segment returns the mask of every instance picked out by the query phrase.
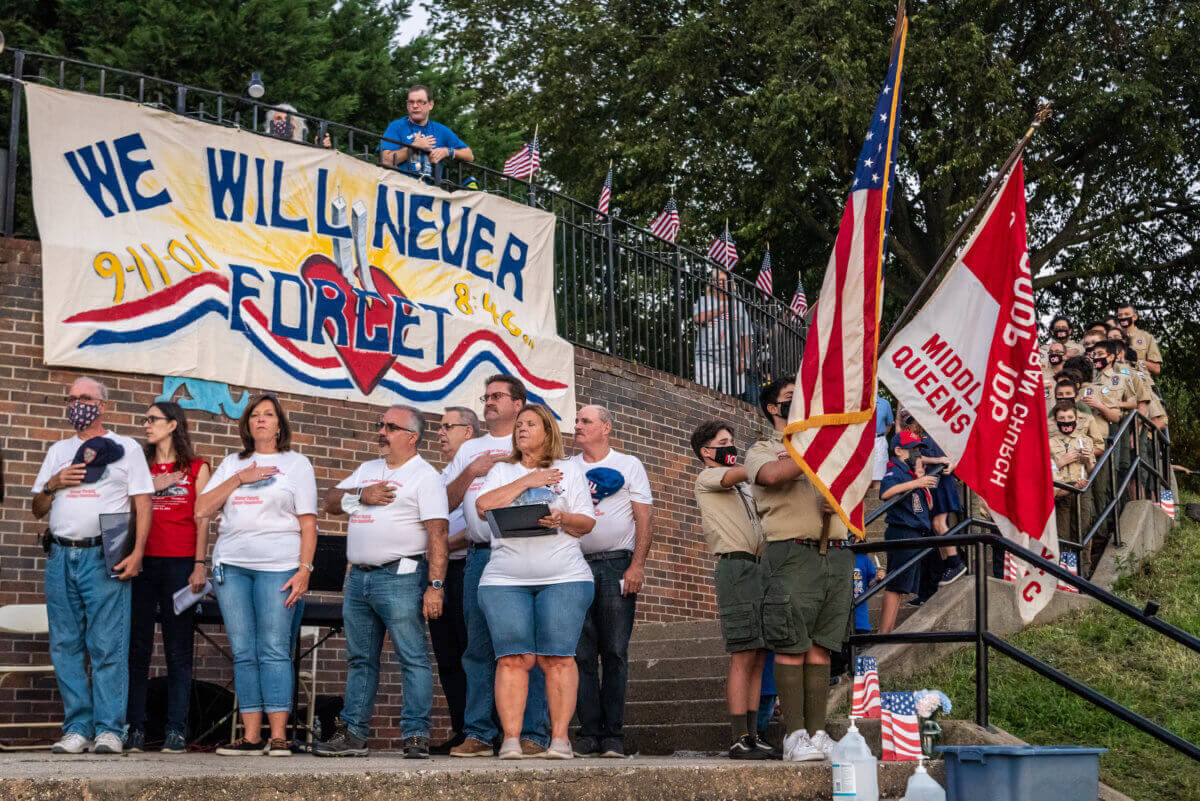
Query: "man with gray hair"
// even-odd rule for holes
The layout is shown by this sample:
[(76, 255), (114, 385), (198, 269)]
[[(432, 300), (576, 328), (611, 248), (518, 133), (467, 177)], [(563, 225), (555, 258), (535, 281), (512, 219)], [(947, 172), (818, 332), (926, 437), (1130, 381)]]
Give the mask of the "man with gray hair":
[[(430, 748), (431, 755), (448, 755), (452, 748), (465, 741), (464, 726), (467, 680), (461, 660), (467, 644), (467, 630), (463, 607), (464, 572), (468, 547), (465, 520), (461, 505), (449, 511), (449, 558), (445, 582), (443, 615), (429, 621), (430, 639), (437, 665), (440, 683), (446, 699), (452, 732), (447, 740)], [(482, 434), (482, 425), (474, 411), (466, 407), (454, 406), (445, 409), (438, 427), (439, 452), (444, 463), (449, 466), (462, 444)]]
[(343, 615), (348, 668), (345, 700), (335, 733), (328, 740), (315, 744), (312, 752), (319, 756), (366, 756), (370, 722), (379, 681), (380, 655), (385, 632), (390, 635), (402, 674), (401, 730), (405, 758), (429, 758), (428, 740), (433, 696), (432, 672), (425, 642), (424, 618), (437, 618), (442, 612), (447, 559), (447, 500), (440, 474), (417, 453), (425, 426), (419, 410), (406, 406), (392, 406), (384, 412), (376, 430), (381, 458), (365, 462), (326, 495), (325, 511), (332, 515), (350, 514), (347, 530), (347, 560), (352, 564), (343, 589)]
[[(110, 406), (106, 387), (91, 378), (79, 377), (69, 386), (65, 414), (76, 435), (50, 446), (33, 485), (32, 513), (37, 520), (49, 515), (49, 527), (42, 541), (47, 553), (45, 573), (45, 596), (49, 630), (49, 651), (64, 708), (63, 736), (53, 747), (53, 753), (122, 753), (126, 721), (131, 598), (130, 580), (140, 572), (151, 519), (152, 479), (140, 446), (135, 441), (107, 430), (103, 424)], [(101, 532), (101, 516), (106, 516), (118, 526), (127, 526), (131, 504), (136, 513), (136, 531), (131, 553), (110, 571), (106, 567)], [(90, 683), (85, 662), (90, 659), (92, 667)]]
[(609, 410), (599, 405), (586, 405), (577, 412), (574, 441), (583, 451), (570, 460), (587, 478), (593, 502), (596, 524), (592, 530), (581, 538), (580, 545), (594, 576), (594, 597), (586, 617), (575, 655), (579, 671), (577, 710), (581, 726), (573, 751), (580, 756), (624, 757), (623, 717), (628, 669), (628, 645), (635, 617), (636, 595), (643, 585), (646, 560), (653, 540), (652, 494), (644, 467), (637, 457), (611, 449), (613, 419)]

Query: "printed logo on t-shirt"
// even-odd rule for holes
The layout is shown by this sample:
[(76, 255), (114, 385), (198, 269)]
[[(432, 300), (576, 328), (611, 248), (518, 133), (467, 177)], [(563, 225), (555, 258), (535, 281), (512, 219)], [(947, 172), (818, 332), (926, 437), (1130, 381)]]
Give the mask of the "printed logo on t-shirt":
[(596, 467), (585, 472), (594, 507), (602, 501), (618, 492), (625, 485), (625, 478), (619, 471), (606, 467)]
[(256, 482), (250, 483), (243, 485), (242, 489), (261, 489), (270, 486), (276, 482), (276, 475), (272, 475), (260, 480)]
[(864, 584), (863, 575), (861, 569), (856, 566), (853, 571), (853, 596), (856, 597), (860, 595), (864, 592)]

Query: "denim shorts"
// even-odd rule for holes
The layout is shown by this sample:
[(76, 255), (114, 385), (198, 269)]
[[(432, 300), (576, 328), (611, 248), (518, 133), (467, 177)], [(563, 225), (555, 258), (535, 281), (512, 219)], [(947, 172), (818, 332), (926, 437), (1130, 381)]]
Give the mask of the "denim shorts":
[(543, 585), (521, 586), (481, 586), (478, 590), (478, 601), (484, 612), (496, 657), (526, 654), (549, 656), (574, 656), (588, 609), (593, 599), (594, 587), (592, 582), (577, 581)]

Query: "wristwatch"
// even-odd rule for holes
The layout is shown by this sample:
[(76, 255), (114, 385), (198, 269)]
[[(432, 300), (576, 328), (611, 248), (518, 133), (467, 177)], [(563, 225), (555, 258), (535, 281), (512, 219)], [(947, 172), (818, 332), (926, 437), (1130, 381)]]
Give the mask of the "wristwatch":
[(310, 574), (314, 572), (314, 565), (309, 563), (305, 563), (301, 562), (300, 567), (306, 568)]
[(56, 490), (53, 489), (46, 485), (41, 492), (41, 493), (47, 496), (52, 497), (56, 494)]
[(430, 581), (430, 588), (437, 590), (444, 590), (444, 581), (435, 579)]

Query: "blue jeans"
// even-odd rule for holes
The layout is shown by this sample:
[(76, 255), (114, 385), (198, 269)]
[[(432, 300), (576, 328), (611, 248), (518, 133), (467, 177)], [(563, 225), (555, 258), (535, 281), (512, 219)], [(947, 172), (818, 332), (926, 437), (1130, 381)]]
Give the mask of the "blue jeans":
[(292, 657), (293, 633), (301, 608), (299, 603), (290, 609), (284, 606), (287, 595), (281, 589), (296, 571), (262, 571), (221, 564), (222, 581), (213, 582), (230, 646), (233, 653), (235, 690), (240, 712), (289, 712), (292, 706), (294, 681)]
[(625, 552), (623, 556), (588, 560), (594, 579), (594, 598), (586, 614), (576, 650), (575, 657), (579, 672), (579, 680), (576, 710), (580, 720), (580, 735), (597, 738), (623, 738), (623, 718), (628, 672), (628, 646), (635, 618), (636, 595), (621, 595), (620, 582), (632, 559), (632, 552)]
[[(491, 556), (491, 550), (472, 548), (468, 555), (464, 574), (463, 605), (467, 629), (467, 646), (462, 659), (467, 681), (464, 735), (486, 743), (491, 743), (500, 735), (495, 716), (494, 687), (496, 659), (485, 615), (478, 599), (479, 580)], [(529, 673), (529, 686), (524, 714), (522, 738), (531, 740), (544, 747), (548, 745), (548, 707), (545, 691), (545, 675), (536, 665)]]
[(494, 651), (498, 657), (528, 654), (543, 656), (574, 656), (585, 617), (593, 596), (593, 581), (575, 581), (552, 584), (508, 586), (485, 586), (478, 589), (479, 602), (484, 607)]
[[(126, 728), (131, 588), (129, 583), (109, 578), (100, 547), (72, 548), (53, 544), (46, 564), (44, 587), (49, 629), (49, 651), (64, 709), (63, 734), (76, 733), (88, 738), (107, 731), (123, 738)], [(92, 670), (90, 683), (84, 659), (90, 659)]]
[(194, 564), (190, 557), (164, 557), (146, 556), (143, 562), (142, 572), (132, 581), (132, 604), (129, 666), (128, 723), (131, 728), (144, 729), (146, 717), (146, 698), (150, 664), (153, 651), (155, 622), (161, 620), (163, 647), (167, 670), (167, 706), (166, 731), (185, 735), (191, 691), (194, 635), (193, 624), (195, 606), (180, 615), (174, 613), (173, 594), (186, 585)]
[(425, 636), (425, 622), (422, 612), (422, 595), (427, 576), (427, 564), (422, 560), (419, 570), (398, 576), (393, 568), (367, 571), (352, 568), (343, 587), (343, 614), (348, 668), (345, 701), (340, 717), (357, 737), (367, 738), (379, 681), (381, 648), (385, 631), (390, 637), (400, 665), (402, 680), (401, 733), (403, 737), (428, 737), (433, 694), (433, 676)]

